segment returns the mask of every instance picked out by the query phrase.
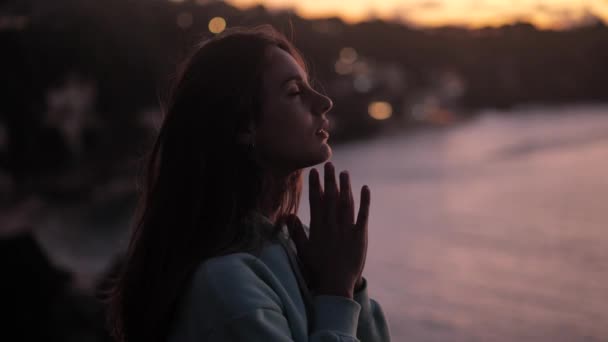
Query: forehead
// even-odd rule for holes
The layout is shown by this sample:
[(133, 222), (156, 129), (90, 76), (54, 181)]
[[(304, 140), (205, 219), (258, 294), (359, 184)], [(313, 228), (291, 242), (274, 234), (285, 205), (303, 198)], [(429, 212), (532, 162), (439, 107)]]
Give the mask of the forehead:
[(280, 48), (275, 46), (271, 46), (267, 54), (267, 60), (268, 62), (264, 77), (268, 81), (274, 83), (281, 82), (290, 77), (299, 75), (303, 80), (307, 80), (307, 76), (306, 72), (300, 64), (296, 60), (296, 59), (287, 52)]

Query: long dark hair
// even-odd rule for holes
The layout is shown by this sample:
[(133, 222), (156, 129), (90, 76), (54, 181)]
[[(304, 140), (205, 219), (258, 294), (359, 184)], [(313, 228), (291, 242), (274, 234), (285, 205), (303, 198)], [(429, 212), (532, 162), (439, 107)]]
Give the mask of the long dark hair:
[[(257, 123), (264, 119), (261, 110), (262, 74), (266, 67), (266, 54), (269, 46), (276, 46), (290, 53), (306, 71), (302, 56), (286, 38), (269, 25), (249, 29), (233, 28), (200, 43), (178, 69), (174, 83), (164, 110), (164, 120), (147, 161), (134, 228), (123, 268), (110, 293), (108, 311), (109, 325), (117, 341), (162, 341), (166, 339), (178, 300), (199, 263), (208, 258), (238, 251), (258, 251), (263, 240), (262, 232), (256, 231), (253, 225), (243, 224), (253, 210), (258, 208), (260, 197), (272, 180), (251, 156), (249, 146), (239, 143), (237, 136), (251, 123)], [(278, 223), (288, 215), (297, 213), (302, 184), (301, 169), (292, 173), (280, 186), (282, 193), (274, 207), (278, 212)]]

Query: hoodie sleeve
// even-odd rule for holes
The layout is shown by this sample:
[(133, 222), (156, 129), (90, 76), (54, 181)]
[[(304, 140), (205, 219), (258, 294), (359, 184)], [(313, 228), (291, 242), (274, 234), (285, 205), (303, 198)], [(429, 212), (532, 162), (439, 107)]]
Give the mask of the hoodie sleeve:
[(354, 299), (361, 307), (356, 335), (361, 342), (390, 342), (390, 334), (388, 322), (380, 305), (373, 299), (369, 298), (367, 288), (367, 280), (363, 277), (363, 286), (354, 295)]
[[(315, 317), (313, 329), (307, 341), (311, 342), (390, 342), (390, 335), (388, 325), (380, 305), (375, 301), (367, 296), (366, 283), (361, 290), (355, 295), (355, 301), (340, 296), (315, 296), (314, 303)], [(284, 342), (293, 341), (286, 318), (280, 311), (266, 308), (259, 308), (232, 319), (220, 329), (216, 329), (204, 340), (209, 341), (269, 341)]]
[[(176, 320), (174, 334), (170, 337), (170, 342), (228, 341), (249, 341), (253, 342), (264, 341), (283, 342), (294, 341), (293, 335), (285, 311), (285, 306), (277, 292), (278, 288), (272, 285), (274, 277), (262, 263), (250, 256), (224, 258), (220, 261), (208, 264), (195, 275), (193, 285), (184, 300)], [(314, 319), (312, 329), (308, 335), (308, 342), (358, 342), (356, 335), (361, 305), (354, 300), (345, 297), (321, 295), (314, 297)]]
[[(294, 341), (286, 318), (282, 312), (266, 308), (258, 308), (233, 318), (219, 329), (214, 329), (203, 341), (260, 341), (289, 342)], [(360, 307), (356, 302), (349, 299), (335, 296), (320, 296), (315, 298), (315, 310), (317, 314), (313, 330), (310, 334), (308, 342), (359, 342), (356, 336), (357, 324)]]

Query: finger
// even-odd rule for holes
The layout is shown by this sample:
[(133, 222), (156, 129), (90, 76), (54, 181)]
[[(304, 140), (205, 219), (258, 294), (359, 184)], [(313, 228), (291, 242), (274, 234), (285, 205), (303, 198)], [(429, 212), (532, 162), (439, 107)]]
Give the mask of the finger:
[(361, 231), (365, 236), (367, 233), (367, 226), (369, 214), (370, 201), (371, 197), (370, 191), (369, 187), (366, 185), (362, 187), (361, 194), (359, 210), (357, 218), (356, 229)]
[(336, 220), (336, 210), (338, 191), (335, 176), (335, 172), (333, 164), (329, 162), (325, 164), (325, 172), (324, 176), (325, 182), (325, 189), (323, 201), (324, 215), (328, 222), (332, 227)]
[(321, 187), (318, 171), (314, 168), (312, 168), (309, 173), (309, 199), (311, 218), (310, 223), (312, 227), (316, 227), (319, 222), (321, 222), (321, 218), (323, 214), (322, 201), (323, 194), (323, 190)]
[(340, 172), (340, 198), (339, 215), (342, 222), (350, 225), (354, 225), (354, 205), (351, 188), (350, 179), (349, 175), (347, 171)]

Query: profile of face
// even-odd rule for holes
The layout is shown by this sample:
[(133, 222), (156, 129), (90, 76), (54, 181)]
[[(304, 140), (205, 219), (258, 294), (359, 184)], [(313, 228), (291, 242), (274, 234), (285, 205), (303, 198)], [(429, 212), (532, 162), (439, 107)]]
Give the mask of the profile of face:
[(332, 101), (312, 88), (309, 83), (307, 73), (292, 55), (280, 48), (275, 46), (269, 48), (267, 56), (267, 67), (263, 75), (262, 86), (262, 120), (254, 129), (254, 139), (256, 152), (264, 164), (277, 172), (286, 173), (321, 163), (331, 158), (332, 151), (327, 142), (328, 121), (326, 115), (333, 105)]

